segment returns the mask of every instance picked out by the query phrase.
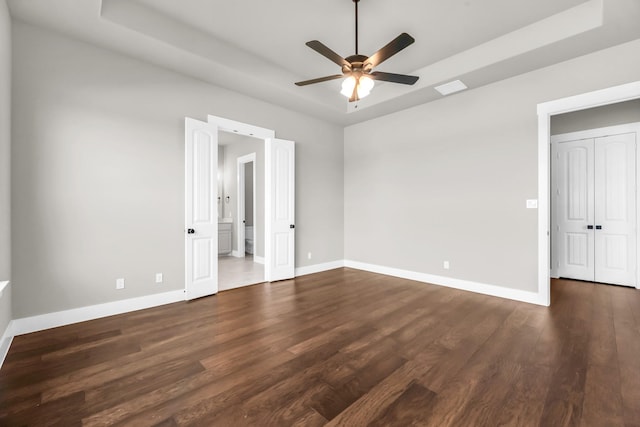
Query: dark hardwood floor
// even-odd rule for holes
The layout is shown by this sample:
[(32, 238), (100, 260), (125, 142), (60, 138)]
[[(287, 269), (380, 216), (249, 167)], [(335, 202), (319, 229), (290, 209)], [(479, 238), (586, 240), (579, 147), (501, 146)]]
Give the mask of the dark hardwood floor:
[(339, 269), (294, 280), (242, 288), (192, 302), (169, 305), (16, 337), (0, 373), (0, 426), (102, 426), (106, 425), (159, 426), (195, 425), (212, 426), (330, 426), (640, 426), (640, 292), (632, 289), (570, 281), (553, 281), (551, 308), (546, 308), (349, 269)]

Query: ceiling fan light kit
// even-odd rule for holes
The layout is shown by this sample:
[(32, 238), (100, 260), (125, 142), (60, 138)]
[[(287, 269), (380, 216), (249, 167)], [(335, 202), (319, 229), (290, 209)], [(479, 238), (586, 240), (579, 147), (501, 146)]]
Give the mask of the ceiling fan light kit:
[(338, 74), (294, 83), (299, 86), (303, 86), (337, 79), (344, 78), (340, 93), (349, 98), (349, 102), (357, 101), (369, 95), (375, 84), (374, 80), (377, 80), (408, 85), (412, 85), (418, 80), (418, 76), (413, 76), (375, 71), (372, 72), (373, 68), (415, 42), (415, 38), (404, 32), (375, 53), (369, 57), (358, 54), (358, 4), (360, 0), (352, 0), (355, 5), (355, 54), (344, 58), (317, 40), (310, 41), (305, 44), (341, 67), (342, 74)]

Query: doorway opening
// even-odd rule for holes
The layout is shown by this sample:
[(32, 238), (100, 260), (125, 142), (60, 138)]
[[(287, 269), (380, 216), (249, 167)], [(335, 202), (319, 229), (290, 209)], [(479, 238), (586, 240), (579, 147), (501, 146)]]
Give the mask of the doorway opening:
[(628, 101), (640, 98), (640, 81), (635, 82), (570, 97), (538, 104), (538, 226), (538, 304), (550, 306), (550, 261), (550, 219), (551, 215), (550, 206), (550, 124), (552, 116)]
[[(218, 165), (218, 143), (221, 135), (234, 134), (252, 138), (264, 151), (264, 186), (256, 185), (256, 189), (264, 188), (264, 216), (256, 215), (257, 222), (264, 220), (263, 232), (253, 233), (258, 237), (257, 244), (264, 247), (264, 271), (262, 281), (270, 282), (295, 278), (295, 141), (276, 139), (274, 131), (214, 116), (208, 116), (207, 122), (185, 117), (185, 299), (189, 300), (215, 294), (219, 291), (218, 254), (220, 250), (233, 254), (234, 233), (233, 229), (234, 217), (239, 211), (231, 206), (236, 206), (237, 195), (225, 194), (219, 186)], [(238, 234), (244, 235), (244, 229), (235, 232), (236, 240)], [(260, 166), (260, 162), (256, 161), (256, 172)]]
[(588, 118), (597, 113), (617, 115), (624, 121), (625, 109), (631, 109), (636, 116), (640, 115), (640, 101), (632, 101), (585, 111), (586, 115), (571, 113), (577, 126), (588, 129), (563, 133), (554, 132), (552, 122), (551, 155), (551, 277), (573, 279), (591, 282), (636, 287), (637, 283), (637, 257), (638, 247), (636, 231), (637, 227), (638, 194), (636, 182), (636, 166), (640, 161), (637, 152), (637, 141), (640, 130), (639, 123), (634, 123), (596, 128), (588, 128), (594, 123)]
[(265, 237), (264, 206), (265, 180), (264, 173), (265, 145), (264, 141), (248, 136), (238, 135), (234, 133), (220, 132), (218, 144), (218, 186), (222, 195), (221, 214), (221, 226), (230, 230), (230, 246), (224, 249), (219, 244), (218, 267), (219, 291), (265, 282), (265, 252), (264, 247)]

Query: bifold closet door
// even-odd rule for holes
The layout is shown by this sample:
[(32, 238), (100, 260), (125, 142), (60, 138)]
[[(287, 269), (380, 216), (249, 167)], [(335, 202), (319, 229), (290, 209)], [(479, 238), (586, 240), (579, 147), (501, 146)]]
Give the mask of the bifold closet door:
[(595, 255), (595, 281), (598, 282), (632, 286), (636, 285), (636, 210), (636, 133), (628, 133), (595, 139), (595, 195), (594, 199), (595, 217), (594, 237)]

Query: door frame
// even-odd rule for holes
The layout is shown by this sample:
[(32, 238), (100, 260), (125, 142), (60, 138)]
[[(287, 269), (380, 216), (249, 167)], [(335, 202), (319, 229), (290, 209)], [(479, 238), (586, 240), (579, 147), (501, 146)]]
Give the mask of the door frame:
[[(255, 232), (255, 226), (257, 221), (256, 208), (256, 154), (255, 152), (237, 158), (237, 198), (238, 228), (237, 239), (238, 257), (243, 258), (245, 257), (245, 224), (240, 222), (240, 218), (245, 218), (245, 174), (246, 164), (253, 162), (253, 190), (252, 194), (253, 204), (253, 210), (252, 223), (254, 227), (254, 253), (257, 244), (257, 235)], [(256, 259), (256, 255), (254, 254), (254, 263)]]
[[(538, 124), (538, 257), (538, 304), (550, 306), (550, 173), (550, 116), (633, 100), (640, 98), (640, 81), (629, 83), (552, 101), (537, 104)], [(640, 289), (640, 280), (635, 286)]]
[[(551, 147), (565, 142), (588, 139), (594, 139), (623, 134), (635, 133), (636, 135), (636, 205), (636, 228), (634, 232), (636, 233), (636, 254), (640, 254), (640, 241), (638, 233), (640, 229), (640, 173), (638, 173), (638, 168), (640, 164), (640, 122), (635, 122), (626, 124), (587, 129), (559, 134), (550, 136), (550, 141)], [(557, 236), (554, 238), (553, 228), (557, 221), (557, 211), (550, 199), (550, 210), (551, 214), (550, 218), (551, 240), (551, 257), (558, 252), (557, 248), (558, 244), (557, 240)], [(640, 289), (640, 263), (636, 263), (636, 288)], [(550, 266), (550, 278), (559, 278), (557, 269), (552, 262)], [(551, 170), (550, 189), (553, 184), (553, 165)], [(552, 147), (550, 153), (554, 153)], [(551, 261), (555, 261), (552, 257)]]

